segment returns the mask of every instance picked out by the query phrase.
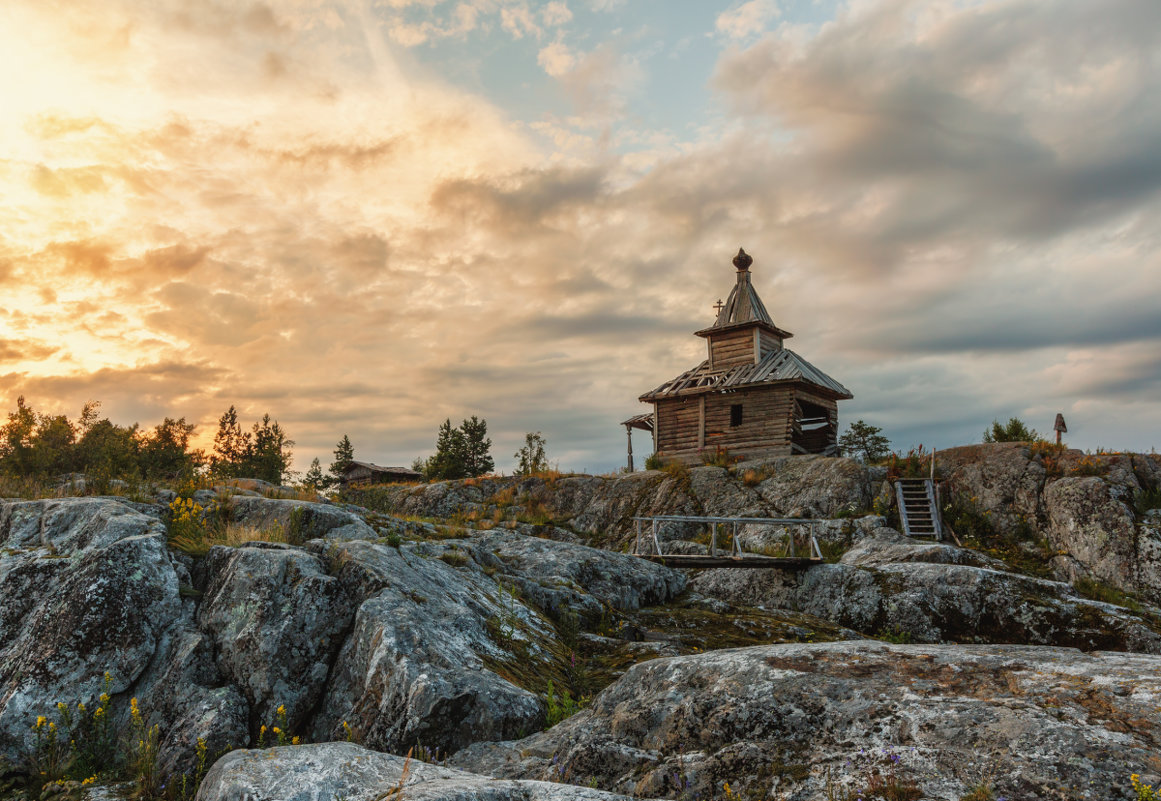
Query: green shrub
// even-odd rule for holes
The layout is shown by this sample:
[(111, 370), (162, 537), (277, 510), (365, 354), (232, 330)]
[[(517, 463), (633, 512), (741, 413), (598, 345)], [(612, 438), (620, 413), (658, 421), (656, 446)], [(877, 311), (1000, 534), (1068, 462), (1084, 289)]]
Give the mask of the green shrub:
[(1034, 429), (1029, 428), (1018, 418), (1012, 417), (1005, 426), (1000, 424), (998, 420), (994, 420), (990, 429), (984, 431), (982, 442), (986, 443), (1003, 442), (1034, 442), (1042, 439)]
[(1143, 515), (1152, 510), (1157, 509), (1161, 509), (1161, 487), (1148, 490), (1140, 490), (1134, 494), (1134, 507), (1138, 515)]
[(680, 481), (690, 481), (690, 471), (687, 465), (678, 460), (667, 460), (661, 468), (661, 471)]
[(548, 728), (552, 727), (580, 711), (588, 702), (589, 698), (583, 698), (578, 701), (573, 699), (570, 693), (566, 688), (559, 697), (556, 696), (553, 683), (550, 679), (547, 686), (546, 702), (547, 706), (546, 721)]
[(702, 460), (704, 465), (725, 468), (730, 467), (739, 461), (741, 457), (731, 455), (726, 447), (718, 445), (711, 451), (702, 451)]

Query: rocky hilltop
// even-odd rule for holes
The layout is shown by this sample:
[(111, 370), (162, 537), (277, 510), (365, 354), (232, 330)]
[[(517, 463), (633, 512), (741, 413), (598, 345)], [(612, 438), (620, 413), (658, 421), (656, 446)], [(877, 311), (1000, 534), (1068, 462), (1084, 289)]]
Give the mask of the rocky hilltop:
[[(266, 497), (259, 483), (201, 490), (188, 496), (201, 518), (234, 535), (198, 549), (175, 526), (176, 494), (165, 489), (150, 498), (87, 497), (0, 501), (0, 751), (11, 788), (46, 760), (47, 725), (76, 729), (99, 709), (113, 730), (155, 732), (157, 780), (171, 797), (242, 798), (512, 797), (822, 798), (1134, 798), (1129, 774), (1157, 783), (1161, 766), (1161, 510), (1149, 509), (1161, 486), (1161, 462), (1151, 454), (1085, 456), (1003, 443), (940, 453), (947, 516), (961, 543), (911, 540), (894, 529), (885, 469), (824, 457), (613, 476), (544, 476), (369, 488), (344, 503)], [(680, 572), (625, 554), (636, 535), (635, 516), (701, 514), (811, 518), (827, 562), (800, 571), (727, 569)], [(740, 529), (742, 548), (771, 553), (800, 524)], [(667, 546), (690, 554), (706, 548), (706, 534), (690, 524), (664, 528)], [(130, 788), (78, 786), (60, 791), (103, 798)]]

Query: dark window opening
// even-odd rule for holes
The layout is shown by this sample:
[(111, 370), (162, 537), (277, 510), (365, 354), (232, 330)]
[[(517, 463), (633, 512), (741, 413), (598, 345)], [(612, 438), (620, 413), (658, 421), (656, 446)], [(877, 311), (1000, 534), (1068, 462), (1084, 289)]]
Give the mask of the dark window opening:
[(730, 427), (736, 427), (741, 425), (743, 419), (742, 408), (743, 408), (741, 404), (732, 404), (730, 407)]

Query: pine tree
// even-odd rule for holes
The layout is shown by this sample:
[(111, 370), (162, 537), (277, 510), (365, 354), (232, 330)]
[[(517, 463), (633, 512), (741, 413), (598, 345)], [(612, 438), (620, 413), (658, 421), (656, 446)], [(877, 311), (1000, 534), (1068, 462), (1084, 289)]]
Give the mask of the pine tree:
[(177, 420), (167, 417), (157, 426), (151, 434), (141, 438), (139, 458), (142, 472), (146, 476), (171, 479), (192, 476), (202, 456), (201, 452), (193, 453), (188, 452), (189, 440), (195, 428), (194, 424), (187, 423), (184, 417)]
[(516, 470), (516, 475), (530, 475), (546, 471), (548, 467), (546, 455), (546, 441), (541, 433), (539, 431), (526, 433), (525, 444), (514, 455), (518, 462)]
[(328, 468), (328, 475), (325, 479), (325, 486), (330, 487), (339, 484), (346, 470), (354, 459), (353, 445), (345, 433), (342, 438), (337, 444), (333, 453), (335, 458)]
[(6, 472), (17, 475), (30, 475), (34, 474), (33, 445), (34, 435), (37, 422), (37, 415), (26, 403), (24, 397), (20, 396), (17, 400), (17, 410), (8, 414), (8, 422), (0, 431), (0, 459)]
[(890, 443), (887, 437), (881, 435), (881, 428), (868, 424), (861, 420), (857, 420), (850, 424), (846, 432), (839, 438), (838, 443), (845, 454), (849, 456), (861, 456), (862, 460), (867, 463), (875, 462), (888, 456)]
[(460, 428), (463, 436), (464, 446), (464, 465), (467, 475), (471, 477), (478, 477), (494, 471), (494, 461), (489, 453), (492, 443), (491, 439), (487, 437), (487, 425), (485, 420), (478, 419), (474, 414), (470, 419), (464, 419)]
[(432, 479), (451, 480), (464, 478), (468, 475), (466, 462), (464, 433), (461, 429), (451, 427), (449, 418), (440, 427), (437, 438), (436, 451), (427, 462), (427, 476)]
[(326, 478), (324, 477), (318, 457), (315, 457), (312, 461), (310, 466), (303, 479), (302, 486), (317, 491), (325, 486)]
[(263, 480), (273, 484), (281, 484), (288, 473), (292, 455), (291, 448), (295, 443), (287, 438), (277, 421), (272, 421), (268, 413), (263, 416), (260, 423), (254, 423), (244, 459), (245, 471), (249, 476)]
[(220, 477), (239, 477), (245, 470), (251, 450), (250, 435), (243, 432), (238, 420), (235, 406), (231, 405), (219, 420), (219, 428), (214, 438), (213, 451), (210, 460), (210, 469), (213, 474)]

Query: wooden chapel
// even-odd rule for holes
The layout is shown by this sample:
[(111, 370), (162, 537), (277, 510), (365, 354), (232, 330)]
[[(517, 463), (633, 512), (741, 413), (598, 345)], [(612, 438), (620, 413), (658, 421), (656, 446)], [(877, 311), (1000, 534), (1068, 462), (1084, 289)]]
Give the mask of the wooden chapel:
[(694, 333), (706, 340), (707, 358), (701, 364), (639, 397), (640, 401), (653, 405), (652, 411), (623, 421), (629, 436), (629, 470), (633, 470), (631, 430), (635, 428), (652, 432), (655, 455), (692, 465), (702, 463), (704, 454), (723, 449), (744, 460), (802, 454), (837, 454), (838, 402), (854, 396), (841, 384), (783, 345), (793, 335), (775, 325), (753, 285), (751, 273), (752, 257), (741, 248), (732, 262), (736, 269), (736, 283), (712, 325)]

